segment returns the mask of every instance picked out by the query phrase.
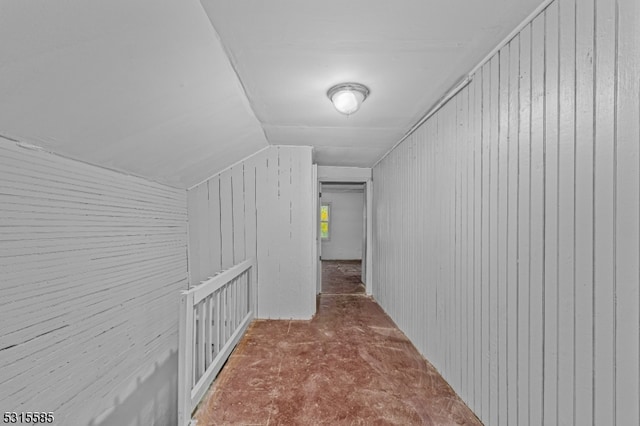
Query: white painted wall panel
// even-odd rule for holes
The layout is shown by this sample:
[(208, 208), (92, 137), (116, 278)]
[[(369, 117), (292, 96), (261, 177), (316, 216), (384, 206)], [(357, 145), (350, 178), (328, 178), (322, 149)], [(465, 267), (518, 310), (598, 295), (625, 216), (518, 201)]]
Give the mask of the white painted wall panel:
[(325, 166), (318, 166), (318, 180), (322, 182), (356, 182), (358, 181), (365, 182), (371, 178), (372, 174), (371, 168), (351, 167)]
[(187, 287), (186, 231), (187, 219), (185, 191), (38, 151), (24, 149), (5, 139), (0, 139), (0, 325), (0, 411), (53, 411), (58, 424), (128, 424), (134, 420), (148, 424), (172, 424), (176, 417), (177, 385), (177, 307), (179, 290)]
[(314, 271), (312, 266), (313, 228), (315, 221), (312, 207), (313, 195), (311, 147), (280, 147), (276, 146), (265, 149), (204, 182), (188, 190), (189, 230), (189, 258), (191, 285), (195, 285), (220, 271), (249, 257), (257, 257), (258, 288), (257, 292), (258, 318), (285, 318), (308, 319), (315, 313)]
[(329, 190), (325, 188), (322, 191), (322, 202), (331, 203), (331, 212), (330, 225), (331, 223), (330, 240), (322, 240), (322, 260), (351, 260), (362, 259), (362, 250), (364, 235), (364, 193), (362, 190), (358, 192), (342, 192)]
[(640, 27), (640, 6), (634, 0), (556, 0), (474, 73), (473, 81), (374, 168), (374, 296), (484, 422), (491, 425), (516, 424), (640, 424), (640, 358), (639, 283), (640, 247), (640, 48), (636, 30)]

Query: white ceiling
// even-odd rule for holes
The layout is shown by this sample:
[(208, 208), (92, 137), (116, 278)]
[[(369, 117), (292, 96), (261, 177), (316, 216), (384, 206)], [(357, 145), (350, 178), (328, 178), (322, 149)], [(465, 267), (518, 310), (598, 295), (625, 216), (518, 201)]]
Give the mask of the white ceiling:
[[(369, 167), (385, 152), (461, 77), (467, 72), (539, 4), (541, 0), (396, 0), (325, 0), (317, 2), (294, 0), (202, 0), (203, 8), (197, 0), (118, 0), (88, 1), (0, 0), (0, 134), (75, 158), (186, 188), (269, 144), (314, 145), (319, 164)], [(335, 111), (324, 94), (331, 85), (352, 80), (368, 85), (372, 92), (360, 111), (348, 118)]]
[(197, 0), (116, 0), (90, 1), (0, 0), (0, 134), (75, 158), (183, 187), (187, 187), (266, 146), (264, 132), (249, 105), (235, 73), (205, 13)]
[[(470, 70), (540, 4), (542, 0), (406, 0), (398, 1), (376, 0), (334, 0), (312, 1), (288, 0), (246, 0), (240, 1), (202, 0), (203, 5), (228, 52), (246, 90), (250, 102), (271, 144), (313, 145), (316, 149), (316, 161), (322, 165), (370, 167), (392, 146), (442, 97), (449, 88)], [(358, 82), (369, 86), (371, 93), (359, 112), (347, 117), (336, 112), (325, 95), (328, 89), (335, 84), (350, 81)]]

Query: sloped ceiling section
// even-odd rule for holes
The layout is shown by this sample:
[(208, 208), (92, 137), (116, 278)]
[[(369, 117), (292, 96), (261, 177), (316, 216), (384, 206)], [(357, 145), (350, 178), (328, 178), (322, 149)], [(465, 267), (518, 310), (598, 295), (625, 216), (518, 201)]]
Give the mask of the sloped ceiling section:
[[(219, 34), (244, 85), (256, 115), (263, 125), (270, 143), (277, 144), (313, 145), (316, 149), (316, 161), (322, 165), (370, 167), (407, 132), (450, 87), (468, 72), (540, 4), (542, 0), (372, 0), (334, 0), (312, 1), (288, 0), (248, 0), (238, 1), (202, 0), (202, 4)], [(371, 88), (371, 95), (356, 114), (347, 117), (336, 112), (325, 95), (332, 85), (353, 80)]]
[(242, 87), (200, 3), (196, 0), (136, 0), (84, 1), (0, 0), (0, 134), (74, 158), (182, 187), (188, 187), (268, 145), (261, 126), (248, 103)]

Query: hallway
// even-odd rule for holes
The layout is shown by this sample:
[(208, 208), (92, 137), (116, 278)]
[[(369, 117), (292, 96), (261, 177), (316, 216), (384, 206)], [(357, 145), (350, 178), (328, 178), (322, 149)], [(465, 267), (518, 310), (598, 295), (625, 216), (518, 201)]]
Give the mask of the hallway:
[(252, 323), (195, 414), (199, 425), (239, 424), (274, 425), (310, 425), (314, 424), (347, 425), (452, 425), (457, 424), (476, 425), (481, 423), (430, 364), (423, 359), (411, 343), (374, 300), (364, 295), (364, 288), (359, 281), (360, 268), (357, 262), (323, 262), (323, 294), (319, 298), (318, 312), (311, 321), (263, 320)]
[(322, 260), (322, 294), (365, 294), (365, 287), (361, 280), (361, 260)]

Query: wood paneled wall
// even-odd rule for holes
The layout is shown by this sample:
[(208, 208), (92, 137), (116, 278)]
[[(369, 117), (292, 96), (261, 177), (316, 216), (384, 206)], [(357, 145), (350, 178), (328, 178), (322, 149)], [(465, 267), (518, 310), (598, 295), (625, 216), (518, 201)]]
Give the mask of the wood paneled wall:
[(266, 149), (196, 186), (188, 190), (189, 238), (189, 258), (191, 285), (195, 285), (220, 271), (250, 257), (257, 258), (257, 301), (258, 305), (257, 318), (286, 318), (309, 319), (315, 312), (314, 270), (312, 264), (313, 233), (314, 219), (312, 208), (313, 195), (311, 147), (274, 146)]
[(470, 83), (374, 169), (374, 210), (375, 232), (374, 296), (486, 425), (635, 425), (640, 424), (639, 318), (640, 194), (639, 156), (640, 138), (640, 3), (636, 0), (559, 0), (552, 3), (481, 68)]
[(53, 411), (57, 424), (97, 424), (98, 420), (139, 421), (145, 424), (170, 424), (176, 418), (177, 335), (179, 290), (187, 287), (186, 231), (187, 220), (185, 191), (38, 151), (24, 149), (0, 137), (0, 405), (3, 411)]

